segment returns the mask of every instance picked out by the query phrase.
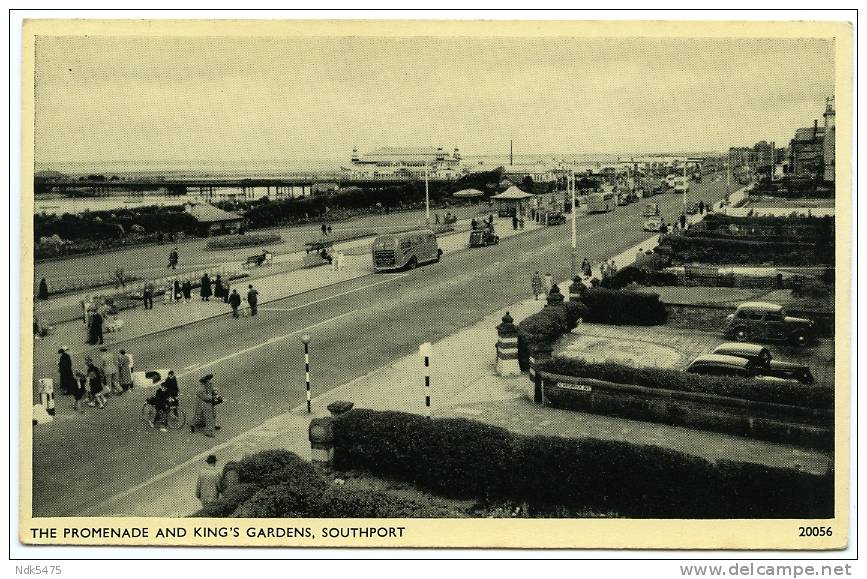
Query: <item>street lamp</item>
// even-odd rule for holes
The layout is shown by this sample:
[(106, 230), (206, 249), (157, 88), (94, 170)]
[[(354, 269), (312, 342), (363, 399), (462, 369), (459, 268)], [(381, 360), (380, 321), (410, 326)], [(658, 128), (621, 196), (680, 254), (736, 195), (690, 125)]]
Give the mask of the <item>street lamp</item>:
[(576, 198), (574, 174), (574, 169), (570, 168), (567, 183), (567, 187), (571, 194), (571, 278), (575, 279), (576, 273), (577, 234), (576, 211)]
[(429, 188), (428, 166), (426, 163), (425, 168), (425, 205), (426, 223), (427, 227), (430, 227), (431, 220), (430, 219)]

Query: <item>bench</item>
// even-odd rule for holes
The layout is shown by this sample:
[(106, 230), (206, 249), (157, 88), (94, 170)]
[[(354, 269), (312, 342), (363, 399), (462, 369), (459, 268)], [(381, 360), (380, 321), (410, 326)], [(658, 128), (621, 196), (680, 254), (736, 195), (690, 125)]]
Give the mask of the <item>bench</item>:
[(244, 262), (244, 266), (247, 267), (254, 265), (258, 266), (271, 265), (273, 261), (273, 254), (266, 251), (261, 254), (253, 255), (248, 257)]

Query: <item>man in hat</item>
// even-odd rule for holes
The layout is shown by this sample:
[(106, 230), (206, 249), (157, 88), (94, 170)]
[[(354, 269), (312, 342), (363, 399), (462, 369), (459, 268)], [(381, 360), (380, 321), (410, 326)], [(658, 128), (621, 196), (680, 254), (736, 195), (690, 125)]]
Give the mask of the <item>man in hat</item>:
[(58, 350), (59, 358), (58, 362), (60, 391), (64, 394), (73, 394), (77, 389), (77, 382), (74, 374), (72, 360), (65, 345)]
[(248, 287), (247, 299), (250, 310), (250, 315), (253, 316), (257, 315), (258, 293), (254, 288), (251, 283)]
[(238, 309), (241, 303), (241, 297), (238, 293), (236, 289), (232, 289), (228, 302), (232, 310), (233, 317), (239, 318)]
[(193, 421), (190, 427), (192, 433), (195, 433), (197, 428), (203, 428), (205, 437), (214, 437), (214, 431), (219, 428), (215, 426), (215, 406), (223, 401), (215, 391), (212, 382), (213, 374), (208, 374), (200, 379), (200, 383), (196, 392), (196, 403), (194, 417)]
[(215, 455), (209, 455), (206, 460), (207, 466), (199, 473), (196, 488), (196, 496), (201, 502), (203, 507), (218, 499), (220, 494), (219, 489), (219, 485), (221, 474), (216, 466), (217, 460)]

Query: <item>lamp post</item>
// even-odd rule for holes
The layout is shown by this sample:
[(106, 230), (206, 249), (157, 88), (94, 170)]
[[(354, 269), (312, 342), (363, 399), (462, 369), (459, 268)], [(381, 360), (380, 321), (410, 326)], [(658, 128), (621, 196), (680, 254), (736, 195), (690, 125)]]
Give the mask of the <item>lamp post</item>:
[(425, 165), (425, 205), (426, 223), (427, 227), (430, 227), (431, 220), (430, 219), (429, 188), (428, 165)]
[(577, 242), (576, 201), (576, 196), (574, 174), (574, 169), (570, 169), (568, 177), (567, 186), (571, 195), (571, 278), (576, 277), (576, 264)]
[(301, 338), (304, 347), (305, 369), (306, 399), (307, 410), (308, 414), (312, 412), (311, 405), (310, 371), (309, 370), (309, 350), (310, 336), (307, 334), (303, 334)]

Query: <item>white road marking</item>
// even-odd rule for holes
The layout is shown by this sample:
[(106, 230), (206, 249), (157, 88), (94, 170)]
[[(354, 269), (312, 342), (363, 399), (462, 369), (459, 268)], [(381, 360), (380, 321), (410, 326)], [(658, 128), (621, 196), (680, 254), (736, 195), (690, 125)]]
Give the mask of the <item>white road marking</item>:
[(336, 298), (340, 297), (359, 291), (373, 287), (399, 279), (407, 276), (410, 274), (399, 274), (390, 278), (343, 292), (296, 306), (288, 308), (264, 307), (260, 307), (258, 311), (274, 311), (289, 312), (304, 308)]
[(202, 369), (211, 366), (233, 359), (252, 351), (267, 346), (295, 335), (301, 333), (308, 331), (350, 315), (356, 313), (356, 310), (352, 310), (343, 314), (321, 321), (317, 323), (294, 331), (280, 336), (273, 337), (265, 341), (243, 349), (219, 358), (193, 366), (193, 370), (183, 372), (177, 375), (178, 378), (185, 376)]

